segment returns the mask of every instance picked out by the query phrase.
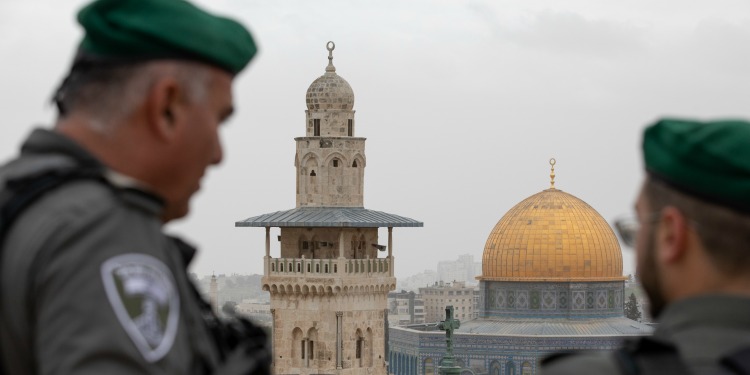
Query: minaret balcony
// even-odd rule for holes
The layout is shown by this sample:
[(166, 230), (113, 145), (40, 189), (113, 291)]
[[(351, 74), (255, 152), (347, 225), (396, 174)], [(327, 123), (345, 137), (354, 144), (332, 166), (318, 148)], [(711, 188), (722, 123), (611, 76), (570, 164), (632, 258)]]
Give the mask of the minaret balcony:
[(344, 258), (326, 259), (284, 258), (274, 258), (266, 257), (265, 274), (262, 282), (264, 290), (276, 294), (319, 295), (357, 294), (366, 293), (386, 293), (395, 289), (396, 280), (392, 275), (392, 260), (388, 258), (368, 259), (348, 259)]
[(326, 259), (284, 258), (273, 258), (267, 257), (265, 267), (265, 276), (329, 276), (342, 277), (351, 276), (356, 277), (365, 276), (374, 277), (391, 275), (391, 260), (387, 258), (369, 259), (348, 259), (344, 258)]

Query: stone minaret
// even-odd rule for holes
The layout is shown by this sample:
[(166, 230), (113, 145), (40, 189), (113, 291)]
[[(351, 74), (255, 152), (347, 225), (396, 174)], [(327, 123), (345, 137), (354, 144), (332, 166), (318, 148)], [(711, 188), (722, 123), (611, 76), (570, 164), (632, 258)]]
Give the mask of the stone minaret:
[(335, 45), (330, 41), (327, 46), (329, 53), (325, 74), (318, 78), (309, 86), (306, 96), (306, 135), (295, 139), (297, 144), (295, 162), (297, 173), (296, 207), (363, 207), (363, 184), (365, 161), (365, 138), (355, 137), (355, 128), (353, 104), (354, 98), (353, 90), (346, 80), (336, 74), (336, 69), (333, 64), (333, 52)]
[[(334, 42), (328, 42), (328, 64), (323, 75), (314, 81), (307, 91), (305, 136), (296, 138), (295, 172), (297, 177), (296, 208), (253, 217), (234, 223), (239, 227), (266, 227), (263, 289), (270, 292), (273, 321), (273, 373), (278, 374), (387, 374), (387, 293), (395, 288), (392, 228), (397, 227), (422, 227), (422, 222), (396, 215), (365, 209), (363, 205), (365, 154), (365, 138), (355, 137), (354, 95), (350, 85), (337, 74), (333, 62)], [(280, 257), (271, 257), (271, 227), (279, 227)], [(381, 226), (388, 228), (388, 245), (379, 245), (378, 230)]]
[(214, 314), (218, 315), (218, 287), (217, 280), (215, 274), (213, 274), (211, 278), (210, 285), (209, 298)]

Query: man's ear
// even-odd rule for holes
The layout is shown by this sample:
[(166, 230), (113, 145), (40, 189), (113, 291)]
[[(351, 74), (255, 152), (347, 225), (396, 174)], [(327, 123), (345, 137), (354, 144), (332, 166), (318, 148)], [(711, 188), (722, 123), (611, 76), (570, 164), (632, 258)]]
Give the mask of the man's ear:
[(657, 228), (657, 256), (660, 261), (666, 263), (672, 263), (680, 261), (686, 255), (688, 236), (688, 223), (687, 219), (681, 211), (676, 208), (671, 206), (667, 206), (660, 212), (660, 221)]
[(177, 81), (173, 78), (169, 77), (165, 77), (154, 83), (148, 93), (147, 102), (147, 119), (150, 130), (160, 139), (164, 141), (168, 141), (174, 137), (176, 130), (177, 112), (179, 109), (180, 87)]

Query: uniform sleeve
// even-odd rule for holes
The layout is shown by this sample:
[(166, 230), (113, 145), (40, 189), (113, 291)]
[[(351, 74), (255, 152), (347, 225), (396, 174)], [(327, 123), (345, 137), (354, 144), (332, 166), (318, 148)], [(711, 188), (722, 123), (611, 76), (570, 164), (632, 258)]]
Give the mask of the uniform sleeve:
[(39, 374), (132, 374), (187, 373), (187, 368), (178, 369), (167, 357), (175, 355), (173, 345), (179, 326), (179, 299), (170, 270), (158, 255), (164, 248), (163, 239), (142, 213), (123, 208), (106, 189), (94, 189), (85, 199), (65, 210), (57, 220), (60, 223), (52, 233), (40, 233), (46, 239), (34, 263), (35, 282), (32, 287), (35, 321), (33, 329), (34, 352)]
[(557, 356), (542, 361), (541, 370), (541, 375), (591, 375), (610, 374), (615, 375), (621, 373), (615, 362), (611, 353), (603, 353), (586, 353)]

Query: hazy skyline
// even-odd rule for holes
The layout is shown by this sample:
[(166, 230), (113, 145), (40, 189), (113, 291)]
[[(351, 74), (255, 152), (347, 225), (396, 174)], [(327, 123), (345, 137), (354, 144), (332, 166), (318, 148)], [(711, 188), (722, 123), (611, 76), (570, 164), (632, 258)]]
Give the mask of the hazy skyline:
[[(549, 158), (556, 158), (556, 187), (585, 200), (610, 222), (620, 214), (629, 214), (642, 177), (639, 147), (641, 128), (661, 116), (750, 118), (750, 49), (750, 4), (745, 0), (604, 2), (591, 0), (565, 1), (313, 1), (274, 1), (204, 0), (197, 3), (240, 20), (251, 29), (260, 47), (259, 55), (235, 82), (236, 113), (223, 130), (226, 160), (203, 181), (203, 190), (194, 198), (190, 216), (168, 227), (202, 249), (190, 270), (199, 274), (262, 273), (264, 230), (234, 227), (235, 221), (256, 215), (295, 207), (294, 137), (304, 135), (305, 92), (310, 83), (323, 73), (327, 60), (326, 41), (335, 41), (334, 65), (355, 91), (357, 136), (366, 137), (365, 207), (422, 220), (426, 227), (394, 229), (395, 270), (397, 278), (436, 268), (437, 262), (469, 253), (479, 261), (490, 230), (508, 209), (527, 197), (549, 187)], [(3, 0), (0, 4), (0, 100), (5, 123), (0, 133), (0, 160), (10, 159), (33, 126), (49, 126), (55, 119), (48, 98), (67, 70), (81, 32), (73, 17), (84, 1)], [(634, 272), (631, 252), (624, 248), (625, 274)], [(272, 254), (278, 256), (278, 243), (274, 241)]]

